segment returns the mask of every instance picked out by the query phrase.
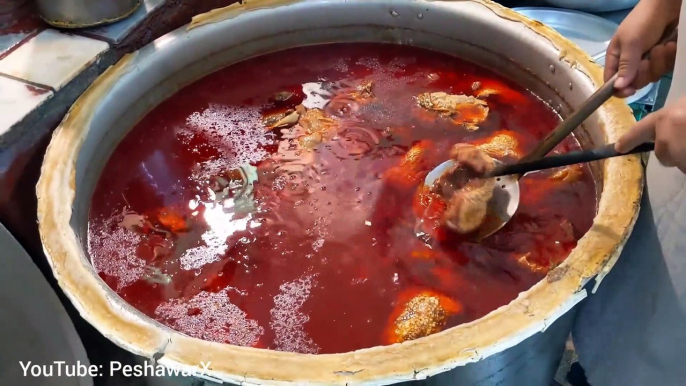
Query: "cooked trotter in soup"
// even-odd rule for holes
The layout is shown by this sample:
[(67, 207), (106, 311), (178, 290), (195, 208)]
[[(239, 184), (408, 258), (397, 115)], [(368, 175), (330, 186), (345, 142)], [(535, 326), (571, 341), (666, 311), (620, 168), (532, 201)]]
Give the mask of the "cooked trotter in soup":
[[(563, 261), (592, 223), (596, 207), (594, 182), (586, 166), (534, 173), (520, 180), (521, 200), (518, 212), (502, 230), (478, 243), (466, 236), (480, 225), (487, 197), (477, 194), (456, 196), (452, 203), (422, 184), (428, 171), (466, 150), (510, 162), (529, 152), (559, 121), (559, 116), (535, 95), (485, 68), (451, 56), (406, 46), (374, 44), (334, 44), (293, 49), (258, 57), (217, 71), (178, 92), (146, 115), (121, 142), (107, 162), (93, 195), (89, 221), (88, 246), (93, 266), (108, 285), (135, 308), (171, 328), (197, 338), (236, 345), (304, 353), (335, 353), (417, 339), (478, 318), (513, 300)], [(569, 138), (555, 150), (562, 153), (580, 147), (574, 138)], [(446, 228), (446, 221), (455, 221), (462, 233)]]
[(444, 295), (427, 290), (420, 291), (409, 289), (399, 294), (396, 308), (391, 316), (385, 343), (389, 344), (412, 340), (441, 331), (445, 325), (448, 317), (462, 311), (462, 306), (459, 302)]
[(495, 178), (477, 178), (482, 174), (495, 167), (495, 162), (493, 158), (477, 146), (466, 144), (456, 144), (451, 151), (451, 158), (455, 161), (455, 165), (436, 180), (432, 189), (440, 195), (440, 199), (447, 200), (444, 221), (452, 229), (461, 234), (467, 234), (478, 230), (486, 220), (490, 202), (494, 192), (496, 182)]

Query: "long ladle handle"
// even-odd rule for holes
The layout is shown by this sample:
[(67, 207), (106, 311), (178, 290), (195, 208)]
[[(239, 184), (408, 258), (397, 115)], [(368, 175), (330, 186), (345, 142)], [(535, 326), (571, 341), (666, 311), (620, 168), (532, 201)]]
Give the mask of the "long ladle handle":
[(521, 162), (497, 166), (489, 172), (484, 175), (484, 177), (497, 177), (509, 175), (523, 175), (530, 172), (590, 162), (620, 156), (630, 154), (649, 152), (654, 150), (654, 143), (645, 143), (626, 153), (618, 153), (615, 149), (615, 145), (611, 144), (595, 149), (576, 151), (563, 154), (544, 157), (537, 160)]
[[(535, 160), (545, 156), (589, 117), (603, 104), (613, 96), (615, 89), (615, 85), (618, 75), (615, 74), (572, 114), (559, 125), (543, 139), (533, 151), (520, 160), (526, 162)], [(662, 45), (677, 39), (678, 33), (678, 25), (661, 40), (657, 45)], [(650, 58), (649, 51), (642, 56), (643, 60)]]

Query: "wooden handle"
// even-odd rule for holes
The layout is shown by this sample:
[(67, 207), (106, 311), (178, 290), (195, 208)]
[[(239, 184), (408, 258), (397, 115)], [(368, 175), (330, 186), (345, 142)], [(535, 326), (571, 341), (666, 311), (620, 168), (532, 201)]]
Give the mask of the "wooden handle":
[(570, 116), (566, 119), (544, 138), (533, 151), (522, 159), (525, 162), (541, 158), (545, 156), (589, 117), (613, 95), (615, 90), (615, 82), (617, 78), (617, 73), (611, 79), (602, 86)]
[(615, 144), (610, 144), (599, 148), (587, 150), (571, 152), (558, 155), (548, 156), (537, 160), (520, 162), (513, 164), (497, 166), (483, 176), (488, 177), (497, 177), (509, 175), (523, 175), (530, 172), (554, 168), (595, 161), (630, 154), (649, 152), (654, 150), (654, 143), (644, 143), (626, 153), (618, 153), (615, 149)]

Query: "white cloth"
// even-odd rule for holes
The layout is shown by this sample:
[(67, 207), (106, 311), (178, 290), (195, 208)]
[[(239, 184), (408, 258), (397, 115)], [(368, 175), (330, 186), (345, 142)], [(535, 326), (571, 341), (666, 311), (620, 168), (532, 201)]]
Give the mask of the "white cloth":
[[(601, 284), (596, 294), (591, 295), (581, 304), (573, 335), (580, 362), (592, 386), (634, 386), (657, 385), (661, 386), (686, 385), (686, 176), (677, 169), (663, 167), (652, 155), (647, 168), (647, 181), (640, 215), (633, 232), (618, 262)], [(686, 95), (686, 33), (678, 41), (676, 65), (667, 104)], [(680, 20), (686, 21), (686, 3), (681, 8)]]

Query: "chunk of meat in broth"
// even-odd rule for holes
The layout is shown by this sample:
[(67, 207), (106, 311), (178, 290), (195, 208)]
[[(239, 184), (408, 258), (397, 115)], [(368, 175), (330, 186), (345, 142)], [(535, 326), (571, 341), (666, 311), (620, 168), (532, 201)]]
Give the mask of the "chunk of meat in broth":
[(161, 209), (157, 215), (157, 219), (162, 226), (168, 230), (173, 233), (184, 232), (188, 230), (188, 224), (186, 218), (178, 211), (170, 207), (166, 207)]
[(300, 137), (299, 140), (301, 146), (308, 149), (312, 149), (324, 141), (328, 141), (336, 135), (338, 131), (339, 125), (337, 120), (328, 116), (323, 110), (315, 108), (306, 110), (299, 119), (299, 124), (304, 130), (306, 134)]
[(550, 177), (551, 180), (559, 182), (570, 183), (574, 183), (580, 180), (583, 176), (583, 168), (581, 164), (576, 164), (557, 169), (553, 173)]
[(279, 129), (292, 127), (298, 122), (301, 115), (304, 111), (299, 105), (297, 109), (289, 109), (285, 111), (281, 112), (275, 113), (270, 114), (263, 117), (263, 123), (266, 129), (269, 130)]
[(532, 252), (527, 252), (521, 256), (517, 259), (517, 263), (522, 266), (533, 272), (540, 273), (544, 274), (548, 272), (549, 267), (542, 264), (533, 258), (531, 257), (535, 254)]
[(294, 125), (298, 122), (299, 116), (298, 112), (289, 110), (285, 112), (271, 115), (265, 117), (263, 121), (268, 130), (271, 130), (279, 128), (286, 128), (290, 127)]
[(451, 119), (454, 123), (462, 125), (466, 128), (471, 131), (477, 130), (479, 124), (486, 120), (489, 110), (487, 103), (474, 97), (460, 94), (450, 94), (443, 92), (435, 92), (431, 93), (424, 93), (417, 96), (417, 101), (419, 106), (425, 109)]
[(263, 124), (267, 130), (284, 129), (291, 128), (298, 125), (295, 131), (300, 146), (305, 149), (312, 149), (319, 145), (322, 141), (327, 141), (334, 137), (338, 131), (339, 126), (339, 122), (335, 119), (326, 114), (323, 110), (317, 108), (307, 109), (303, 105), (299, 105), (292, 109), (287, 110), (284, 112), (274, 113), (263, 117)]
[(268, 107), (263, 113), (262, 121), (265, 129), (269, 131), (287, 128), (294, 126), (298, 121), (300, 117), (305, 111), (301, 104), (304, 98), (303, 90), (295, 89), (288, 91), (280, 91), (275, 93), (268, 101)]
[(503, 160), (518, 160), (523, 156), (524, 152), (521, 146), (522, 141), (519, 140), (516, 133), (508, 130), (500, 130), (483, 140), (475, 142), (476, 146), (490, 156), (496, 159)]
[[(540, 225), (530, 222), (525, 225), (528, 233), (524, 236), (519, 237), (519, 243), (517, 247), (521, 254), (517, 259), (517, 263), (521, 266), (533, 272), (545, 274), (562, 262), (563, 259), (551, 259), (552, 256), (560, 256), (560, 251), (565, 250), (564, 256), (572, 250), (576, 244), (574, 227), (568, 219), (557, 216), (553, 216), (542, 220), (550, 226), (555, 226), (556, 233), (543, 235)], [(537, 243), (536, 238), (546, 237), (550, 243), (544, 244)]]
[(456, 166), (458, 170), (454, 170), (441, 176), (436, 186), (441, 188), (444, 197), (450, 197), (447, 204), (447, 209), (444, 215), (444, 219), (447, 225), (460, 234), (470, 233), (478, 229), (485, 221), (488, 211), (488, 204), (493, 195), (496, 181), (492, 178), (469, 178), (488, 171), (495, 166), (494, 160), (484, 152), (473, 145), (458, 144), (453, 147), (451, 155), (456, 162)]
[(431, 156), (436, 153), (431, 151), (436, 147), (435, 142), (428, 140), (421, 140), (410, 148), (402, 159), (399, 165), (389, 168), (384, 174), (386, 182), (393, 184), (399, 187), (410, 188), (416, 186), (425, 176), (431, 169), (433, 164), (436, 160)]
[(484, 80), (476, 82), (472, 85), (472, 89), (476, 97), (483, 100), (493, 96), (499, 97), (510, 103), (523, 104), (527, 103), (527, 97), (519, 91), (512, 88), (503, 82), (493, 79), (484, 79)]
[(449, 317), (462, 312), (463, 308), (461, 303), (442, 294), (428, 290), (414, 290), (406, 291), (400, 294), (397, 305), (389, 320), (385, 335), (386, 344), (399, 343), (420, 338), (439, 332), (444, 328)]
[(374, 85), (373, 81), (368, 80), (363, 82), (353, 89), (337, 93), (329, 102), (326, 107), (327, 112), (329, 112), (333, 115), (344, 116), (349, 116), (358, 112), (362, 106), (370, 102), (374, 99), (373, 89)]
[(374, 97), (373, 88), (374, 83), (370, 80), (361, 83), (351, 95), (355, 100), (360, 101), (366, 100), (370, 99)]

